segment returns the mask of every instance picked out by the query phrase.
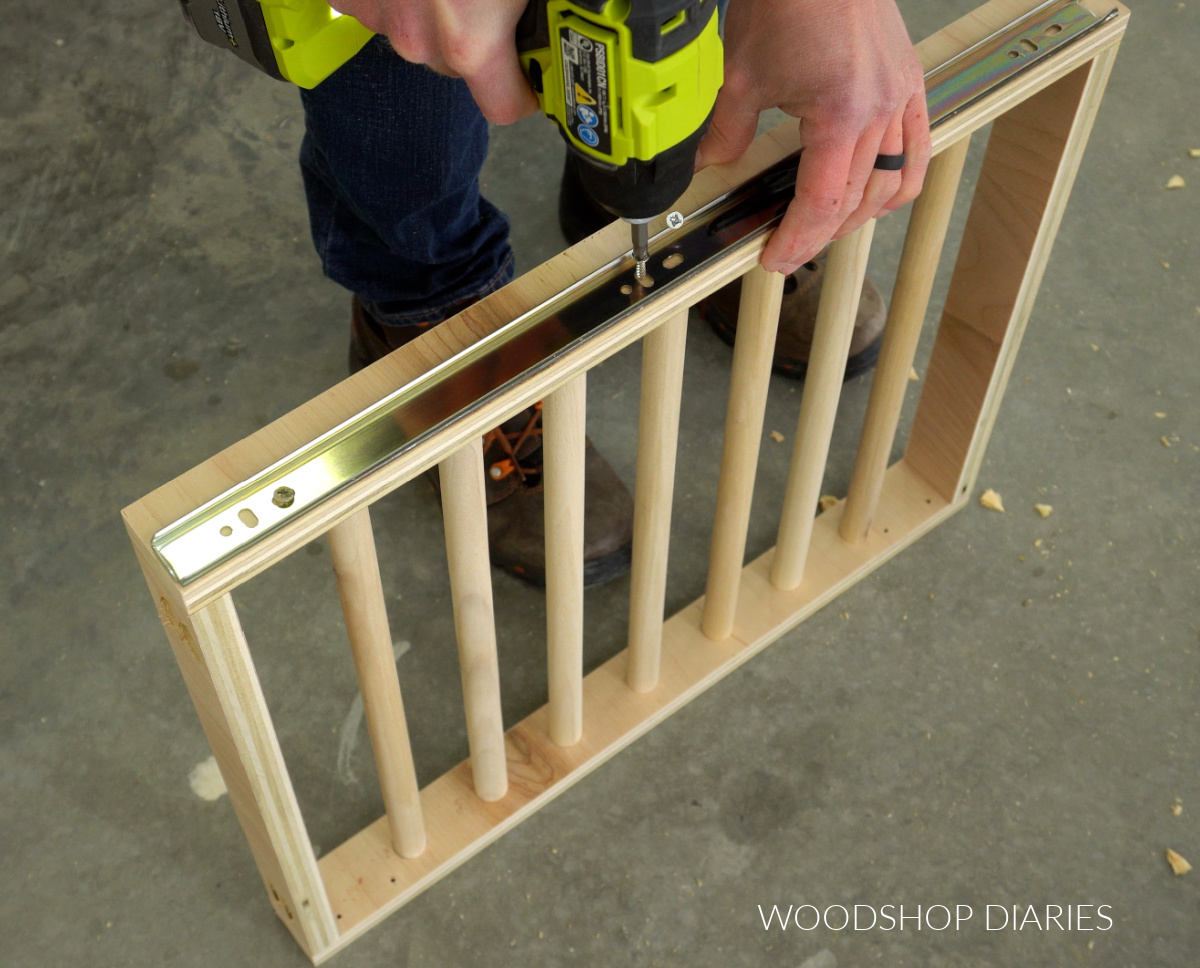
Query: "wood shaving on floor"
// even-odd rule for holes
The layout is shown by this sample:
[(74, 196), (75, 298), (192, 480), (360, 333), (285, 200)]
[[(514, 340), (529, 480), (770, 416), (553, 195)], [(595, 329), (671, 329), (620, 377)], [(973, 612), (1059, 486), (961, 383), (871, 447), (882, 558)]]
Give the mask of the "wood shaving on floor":
[(227, 788), (214, 755), (196, 765), (189, 775), (189, 784), (193, 792), (199, 797), (207, 801), (215, 801), (227, 793)]
[(979, 498), (979, 503), (984, 507), (1002, 513), (1006, 512), (1005, 511), (1002, 501), (1001, 495), (992, 489), (988, 487)]

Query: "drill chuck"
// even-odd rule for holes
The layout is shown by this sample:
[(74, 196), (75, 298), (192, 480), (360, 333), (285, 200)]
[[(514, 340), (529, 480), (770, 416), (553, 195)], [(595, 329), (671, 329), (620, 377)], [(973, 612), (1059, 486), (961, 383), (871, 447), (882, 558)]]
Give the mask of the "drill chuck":
[(646, 264), (649, 259), (649, 218), (644, 219), (626, 219), (631, 226), (632, 246), (632, 253), (635, 260), (635, 275), (638, 280), (642, 280), (645, 276)]
[(588, 194), (593, 200), (616, 216), (628, 219), (649, 219), (661, 214), (673, 205), (688, 187), (693, 176), (696, 152), (711, 117), (711, 111), (691, 135), (647, 161), (635, 159), (619, 167), (605, 165), (588, 156), (581, 156), (584, 163), (576, 166), (580, 181)]

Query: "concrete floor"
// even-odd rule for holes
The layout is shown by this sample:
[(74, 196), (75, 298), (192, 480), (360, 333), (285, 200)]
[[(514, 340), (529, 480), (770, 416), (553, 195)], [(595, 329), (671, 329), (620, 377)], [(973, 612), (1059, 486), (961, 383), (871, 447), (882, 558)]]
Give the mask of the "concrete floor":
[[(1200, 864), (1199, 517), (1200, 162), (1186, 152), (1200, 146), (1200, 4), (1140, 0), (1081, 173), (979, 483), (1004, 495), (1004, 516), (973, 505), (337, 957), (337, 966), (551, 965), (830, 966), (1190, 966), (1200, 950), (1200, 873), (1174, 878), (1163, 859), (1168, 846)], [(210, 755), (118, 519), (119, 508), (342, 378), (348, 297), (322, 276), (310, 243), (295, 156), (303, 125), (295, 93), (191, 37), (170, 1), (52, 0), (8, 8), (0, 42), (0, 559), (0, 939), (0, 965), (304, 965), (304, 958), (271, 912), (226, 796), (210, 803), (191, 791), (189, 773)], [(320, 540), (237, 595), (313, 842), (326, 851), (382, 812), (326, 552)], [(466, 754), (436, 502), (423, 484), (386, 498), (375, 518), (420, 772), (428, 782)], [(729, 350), (696, 322), (689, 345), (669, 603), (672, 611), (701, 594)], [(553, 205), (562, 148), (547, 122), (536, 118), (497, 133), (484, 178), (491, 197), (511, 212), (523, 270), (560, 249)], [(960, 931), (763, 931), (758, 905), (972, 905), (977, 917)], [(505, 713), (511, 722), (543, 702), (542, 596), (497, 574)], [(606, 363), (590, 378), (591, 436), (632, 484), (637, 349)], [(749, 551), (769, 547), (800, 394), (776, 378), (767, 423), (790, 442), (765, 441)], [(985, 905), (1110, 904), (1111, 931), (985, 930)], [(621, 648), (627, 580), (588, 593), (588, 666)], [(870, 379), (847, 385), (825, 490), (843, 494)], [(924, 36), (970, 9), (976, 0), (902, 0), (914, 36)], [(872, 273), (884, 286), (897, 257), (904, 215), (882, 223)], [(1189, 186), (1163, 190), (1177, 172)]]

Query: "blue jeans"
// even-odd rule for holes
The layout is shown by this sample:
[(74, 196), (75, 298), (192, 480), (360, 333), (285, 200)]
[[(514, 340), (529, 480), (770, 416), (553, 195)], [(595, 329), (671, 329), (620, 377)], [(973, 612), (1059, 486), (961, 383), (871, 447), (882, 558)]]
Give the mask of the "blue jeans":
[(356, 56), (312, 91), (301, 91), (307, 124), (300, 157), (314, 243), (327, 276), (358, 295), (367, 310), (379, 321), (391, 326), (440, 321), (462, 308), (463, 302), (488, 294), (513, 278), (513, 261), (507, 217), (480, 195), (478, 178), (488, 147), (488, 128), (464, 81), (444, 77), (400, 58), (383, 37), (376, 36)]

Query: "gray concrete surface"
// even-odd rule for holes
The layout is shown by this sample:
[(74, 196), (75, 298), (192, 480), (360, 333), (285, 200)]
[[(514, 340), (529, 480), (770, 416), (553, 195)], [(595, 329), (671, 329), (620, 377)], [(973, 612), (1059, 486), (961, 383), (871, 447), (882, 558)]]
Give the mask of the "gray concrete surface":
[[(980, 481), (1004, 494), (1004, 516), (973, 505), (337, 957), (337, 966), (553, 965), (832, 966), (1188, 966), (1198, 963), (1200, 872), (1174, 878), (1163, 859), (1168, 846), (1200, 864), (1198, 640), (1200, 235), (1200, 111), (1200, 2), (1140, 1), (1076, 188)], [(310, 244), (295, 157), (302, 126), (296, 94), (191, 37), (170, 0), (49, 0), (0, 8), (0, 427), (0, 965), (303, 965), (304, 958), (272, 914), (226, 797), (209, 803), (191, 791), (188, 774), (210, 755), (117, 518), (120, 507), (342, 378), (348, 297), (323, 278)], [(381, 812), (324, 542), (318, 541), (237, 596), (314, 844), (327, 851)], [(465, 749), (436, 502), (423, 484), (383, 500), (376, 523), (421, 776), (428, 781), (461, 759)], [(690, 340), (669, 602), (673, 610), (701, 593), (729, 351), (698, 321)], [(522, 269), (558, 251), (554, 198), (561, 146), (547, 123), (535, 118), (496, 134), (484, 181), (511, 214)], [(960, 931), (764, 931), (758, 906), (971, 904), (977, 916)], [(542, 596), (497, 575), (505, 712), (511, 721), (542, 703)], [(632, 484), (636, 349), (600, 367), (590, 381), (591, 436)], [(985, 930), (985, 905), (1111, 905), (1109, 931)], [(621, 648), (624, 580), (588, 594), (588, 665)], [(789, 447), (765, 439), (751, 552), (769, 547)], [(843, 494), (869, 379), (847, 386), (825, 490)], [(974, 0), (903, 0), (914, 36), (924, 36), (974, 6)], [(793, 385), (773, 381), (767, 428), (790, 436), (800, 398)], [(873, 275), (885, 283), (903, 232), (902, 215), (881, 224)], [(1173, 173), (1188, 187), (1164, 191)]]

